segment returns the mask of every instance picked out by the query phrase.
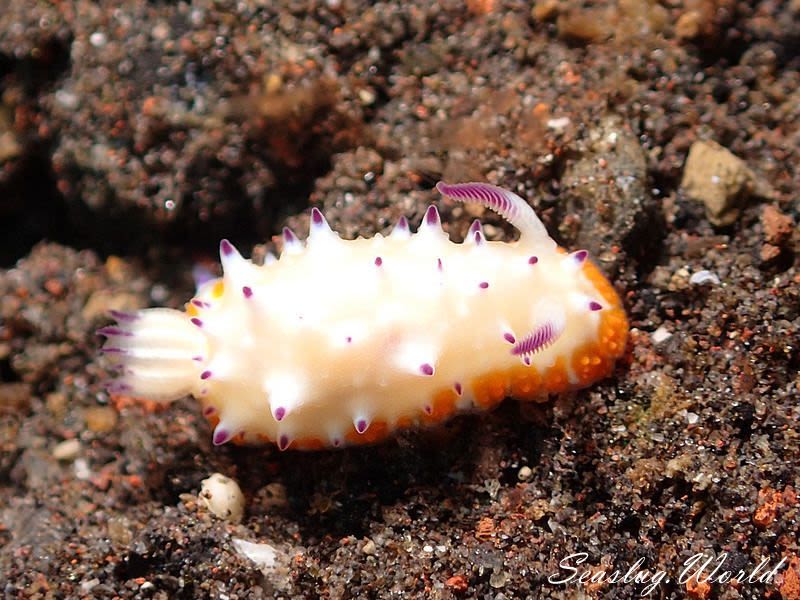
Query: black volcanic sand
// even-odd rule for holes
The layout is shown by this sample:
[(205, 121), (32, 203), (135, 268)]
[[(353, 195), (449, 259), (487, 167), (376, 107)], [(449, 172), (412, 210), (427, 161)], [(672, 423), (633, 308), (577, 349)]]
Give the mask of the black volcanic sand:
[[(800, 272), (798, 266), (800, 203), (800, 4), (795, 0), (621, 0), (617, 3), (460, 1), (194, 1), (5, 0), (0, 22), (0, 588), (6, 598), (402, 598), (637, 598), (645, 586), (633, 582), (548, 584), (565, 556), (584, 551), (593, 571), (626, 569), (641, 557), (644, 569), (668, 573), (651, 598), (799, 598), (798, 489), (800, 485)], [(217, 242), (224, 236), (258, 257), (275, 247), (270, 238), (288, 223), (304, 233), (310, 204), (319, 206), (345, 238), (387, 231), (400, 215), (420, 219), (438, 181), (485, 180), (512, 188), (530, 200), (560, 244), (588, 248), (623, 296), (632, 325), (629, 351), (611, 378), (568, 397), (522, 407), (510, 399), (493, 413), (461, 417), (437, 430), (410, 432), (374, 447), (311, 453), (210, 445), (210, 431), (191, 398), (162, 408), (103, 392), (110, 375), (96, 353), (108, 309), (181, 304), (191, 296), (193, 267), (215, 268)], [(713, 225), (704, 206), (680, 187), (688, 150), (701, 140), (713, 140), (739, 158), (768, 191), (739, 194), (740, 209), (729, 225)], [(770, 582), (678, 582), (684, 563), (698, 553), (724, 559), (725, 571), (752, 570), (763, 557), (780, 571)], [(201, 481), (216, 471), (237, 480), (246, 495), (245, 518), (236, 525), (216, 518), (197, 501)], [(443, 219), (453, 238), (460, 240), (473, 217), (482, 216), (491, 239), (512, 239), (515, 232), (493, 215), (442, 203)], [(273, 546), (277, 564), (261, 568), (237, 550), (234, 539)]]

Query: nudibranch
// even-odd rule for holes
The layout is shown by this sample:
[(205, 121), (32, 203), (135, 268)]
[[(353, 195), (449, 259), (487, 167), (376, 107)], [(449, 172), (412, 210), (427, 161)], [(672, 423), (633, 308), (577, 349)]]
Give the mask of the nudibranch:
[(430, 205), (415, 235), (403, 217), (388, 236), (342, 240), (316, 208), (311, 211), (309, 238), (303, 243), (290, 229), (284, 229), (282, 254), (258, 266), (243, 258), (227, 239), (219, 244), (224, 277), (203, 283), (184, 311), (161, 308), (114, 314), (117, 324), (98, 331), (108, 338), (103, 350), (122, 372), (109, 386), (110, 391), (167, 402), (189, 394), (196, 396), (214, 427), (213, 443), (272, 441), (281, 449), (313, 449), (375, 442), (401, 428), (441, 422), (457, 412), (494, 407), (507, 395), (525, 401), (583, 387), (609, 375), (625, 347), (629, 327), (618, 293), (582, 250), (570, 253), (557, 246), (531, 207), (515, 193), (483, 183), (439, 184), (438, 192), (455, 201), (480, 204), (500, 214), (519, 230), (519, 241), (510, 243), (486, 241), (479, 221), (473, 222), (463, 243), (453, 243), (442, 229), (437, 207)]

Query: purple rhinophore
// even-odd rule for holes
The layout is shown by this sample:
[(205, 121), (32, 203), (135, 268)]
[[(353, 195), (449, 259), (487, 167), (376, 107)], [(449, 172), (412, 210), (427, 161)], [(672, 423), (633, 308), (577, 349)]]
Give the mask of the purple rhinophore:
[(200, 377), (202, 380), (206, 380), (210, 378), (212, 374), (213, 373), (209, 370), (206, 370), (201, 373)]
[(278, 446), (279, 450), (283, 451), (287, 450), (291, 442), (289, 436), (285, 434), (281, 434), (278, 439)]
[(242, 288), (242, 292), (245, 298), (251, 298), (253, 295), (253, 291), (251, 287), (247, 286), (243, 286)]
[(435, 188), (442, 194), (461, 201), (476, 202), (493, 210), (504, 216), (508, 220), (513, 222), (517, 215), (516, 207), (507, 196), (507, 191), (491, 185), (479, 183), (447, 184), (439, 181)]
[(531, 265), (535, 265), (537, 264), (539, 260), (537, 256), (531, 256), (528, 260), (528, 264)]
[(598, 311), (602, 309), (603, 308), (601, 304), (595, 301), (590, 301), (589, 304), (589, 310), (592, 311)]
[(113, 336), (123, 336), (127, 337), (134, 336), (132, 332), (117, 327), (111, 326), (107, 326), (97, 330), (96, 334), (108, 337)]
[(216, 427), (214, 431), (212, 440), (213, 444), (217, 446), (227, 443), (233, 436), (231, 432), (220, 424)]
[(382, 265), (383, 261), (381, 257), (379, 256), (377, 256), (374, 260), (374, 262), (375, 266), (379, 267)]
[(432, 376), (434, 373), (434, 368), (431, 364), (427, 363), (424, 363), (420, 365), (419, 369), (422, 374), (428, 376)]
[(312, 222), (315, 226), (319, 226), (323, 225), (324, 221), (324, 217), (319, 209), (313, 207), (311, 211), (311, 218)]
[(220, 251), (223, 256), (231, 256), (235, 251), (234, 246), (226, 239), (222, 239), (220, 243)]
[(280, 406), (282, 407), (277, 407), (274, 412), (274, 417), (276, 421), (282, 421), (286, 415), (286, 411), (285, 407)]
[(202, 327), (204, 325), (203, 324), (202, 320), (196, 317), (190, 318), (190, 322), (194, 325), (198, 327)]
[(454, 387), (454, 389), (457, 395), (460, 396), (462, 395), (462, 384), (459, 382), (455, 382)]
[(532, 355), (552, 344), (561, 335), (563, 328), (552, 321), (548, 321), (531, 331), (527, 336), (514, 345), (511, 352), (514, 355)]
[(282, 231), (283, 238), (286, 244), (292, 244), (297, 243), (298, 239), (295, 233), (288, 227), (284, 227)]
[(368, 428), (369, 424), (366, 419), (358, 419), (355, 424), (355, 428), (357, 432), (357, 433), (361, 434), (365, 433)]
[(516, 341), (515, 336), (511, 333), (509, 332), (505, 332), (503, 338), (509, 343), (514, 344)]
[(437, 209), (435, 205), (430, 205), (426, 211), (424, 220), (427, 226), (440, 226), (441, 224), (440, 216)]
[(486, 289), (489, 287), (489, 283), (484, 281), (479, 283), (479, 287), (482, 289)]
[(124, 321), (129, 322), (137, 320), (140, 316), (138, 314), (130, 312), (111, 309), (109, 313), (111, 317), (118, 321)]
[(578, 263), (582, 263), (587, 259), (588, 255), (588, 251), (586, 250), (580, 250), (575, 252), (571, 255), (576, 262)]

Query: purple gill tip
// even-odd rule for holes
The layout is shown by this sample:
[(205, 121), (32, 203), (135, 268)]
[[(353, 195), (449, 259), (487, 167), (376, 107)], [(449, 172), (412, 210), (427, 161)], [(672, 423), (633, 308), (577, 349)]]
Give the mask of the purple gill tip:
[(286, 415), (286, 411), (285, 407), (280, 406), (282, 407), (277, 407), (274, 412), (274, 417), (276, 421), (282, 421)]
[(319, 226), (323, 225), (324, 221), (324, 217), (319, 209), (314, 206), (311, 211), (311, 220), (314, 226)]
[(410, 229), (408, 220), (405, 216), (401, 216), (396, 225), (394, 229), (401, 231), (409, 231)]
[(277, 443), (279, 450), (284, 451), (288, 449), (291, 441), (287, 434), (280, 435)]
[(368, 422), (364, 419), (358, 419), (355, 424), (355, 428), (357, 432), (357, 433), (361, 434), (365, 433), (368, 428)]

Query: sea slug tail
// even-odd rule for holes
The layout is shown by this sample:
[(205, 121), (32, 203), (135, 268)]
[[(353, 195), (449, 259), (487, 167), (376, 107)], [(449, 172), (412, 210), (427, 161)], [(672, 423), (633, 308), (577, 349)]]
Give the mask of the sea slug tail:
[(169, 402), (190, 393), (196, 384), (200, 375), (200, 360), (206, 351), (206, 341), (203, 333), (185, 313), (173, 309), (154, 308), (131, 313), (114, 312), (110, 315), (117, 320), (117, 325), (101, 328), (97, 333), (108, 338), (101, 350), (120, 372), (119, 376), (108, 385), (109, 392), (141, 397), (156, 401)]
[(489, 184), (474, 182), (455, 184), (449, 184), (441, 181), (436, 184), (436, 189), (443, 195), (457, 201), (465, 203), (476, 203), (486, 207), (498, 213), (521, 232), (520, 241), (538, 243), (545, 241), (552, 241), (543, 224), (530, 206), (519, 196), (505, 189)]

